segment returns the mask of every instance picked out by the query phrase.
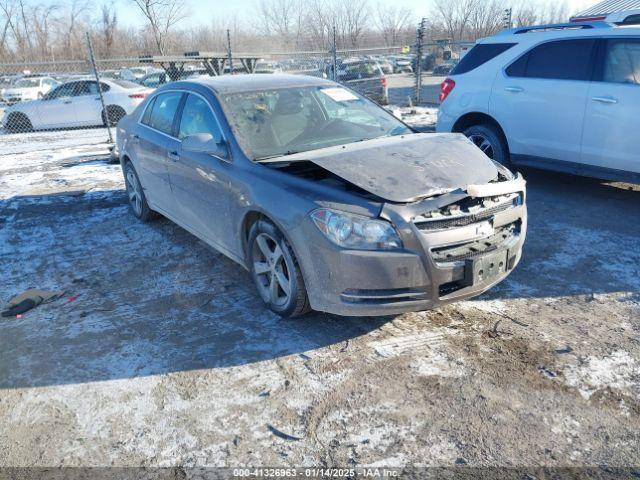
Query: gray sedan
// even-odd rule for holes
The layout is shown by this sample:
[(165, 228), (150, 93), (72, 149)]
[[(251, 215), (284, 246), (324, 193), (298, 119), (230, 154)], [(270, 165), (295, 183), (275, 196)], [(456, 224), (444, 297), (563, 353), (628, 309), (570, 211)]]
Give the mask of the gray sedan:
[(117, 126), (117, 149), (133, 214), (147, 222), (161, 213), (249, 270), (259, 293), (268, 307), (281, 316), (298, 316), (312, 309), (343, 315), (381, 315), (423, 310), (480, 294), (506, 277), (519, 261), (527, 227), (524, 179), (488, 158), (461, 134), (418, 134), (374, 103), (348, 88), (320, 78), (276, 74), (220, 77), (177, 82), (159, 88)]

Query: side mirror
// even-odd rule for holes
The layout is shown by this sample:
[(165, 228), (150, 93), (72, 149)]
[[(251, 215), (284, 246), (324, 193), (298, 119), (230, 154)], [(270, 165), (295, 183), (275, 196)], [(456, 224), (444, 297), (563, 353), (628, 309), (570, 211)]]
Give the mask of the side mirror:
[(203, 153), (224, 159), (228, 158), (228, 152), (227, 145), (221, 137), (217, 141), (210, 133), (201, 133), (199, 134), (189, 135), (182, 140), (182, 149), (189, 152), (198, 153)]

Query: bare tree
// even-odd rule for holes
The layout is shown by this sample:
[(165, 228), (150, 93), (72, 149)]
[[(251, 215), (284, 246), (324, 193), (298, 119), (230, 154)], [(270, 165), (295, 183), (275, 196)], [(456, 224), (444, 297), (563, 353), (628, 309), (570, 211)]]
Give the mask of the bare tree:
[(460, 41), (470, 39), (469, 31), (470, 20), (478, 9), (484, 6), (482, 0), (435, 0), (434, 4), (437, 14), (436, 21), (442, 23), (444, 29), (448, 36), (454, 41)]
[(381, 33), (384, 40), (385, 45), (390, 46), (397, 46), (400, 42), (404, 33), (411, 27), (412, 14), (409, 9), (386, 4), (387, 3), (378, 3), (376, 7), (374, 17), (375, 21), (375, 25)]
[(132, 0), (134, 4), (138, 7), (149, 23), (149, 29), (155, 43), (155, 47), (160, 54), (166, 54), (168, 45), (170, 32), (174, 26), (186, 17), (185, 4), (184, 0)]
[(100, 25), (101, 29), (101, 35), (103, 39), (103, 52), (106, 57), (110, 57), (114, 45), (116, 28), (117, 28), (117, 17), (115, 9), (113, 5), (103, 4), (101, 10), (101, 21)]

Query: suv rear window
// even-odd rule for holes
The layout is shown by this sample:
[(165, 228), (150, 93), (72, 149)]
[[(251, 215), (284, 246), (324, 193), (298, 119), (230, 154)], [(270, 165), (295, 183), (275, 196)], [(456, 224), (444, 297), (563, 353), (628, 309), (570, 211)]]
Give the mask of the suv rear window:
[(596, 43), (596, 39), (582, 39), (578, 40), (563, 40), (544, 43), (535, 47), (507, 68), (506, 75), (513, 77), (521, 77), (568, 80), (590, 80), (593, 64), (593, 53)]
[(491, 60), (515, 45), (515, 43), (491, 43), (487, 44), (477, 44), (463, 57), (450, 73), (452, 75), (463, 74), (473, 70)]

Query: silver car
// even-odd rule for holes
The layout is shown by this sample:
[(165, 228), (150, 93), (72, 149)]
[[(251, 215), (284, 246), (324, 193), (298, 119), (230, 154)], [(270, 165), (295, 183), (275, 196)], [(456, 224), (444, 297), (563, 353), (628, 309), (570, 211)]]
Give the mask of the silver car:
[(163, 214), (247, 269), (268, 308), (286, 317), (301, 315), (312, 309), (343, 315), (381, 315), (422, 310), (478, 295), (505, 278), (519, 262), (527, 225), (524, 179), (491, 160), (461, 134), (419, 134), (362, 95), (331, 81), (313, 77), (274, 74), (217, 77), (172, 83), (159, 88), (117, 126), (117, 148), (133, 213), (144, 222)]

